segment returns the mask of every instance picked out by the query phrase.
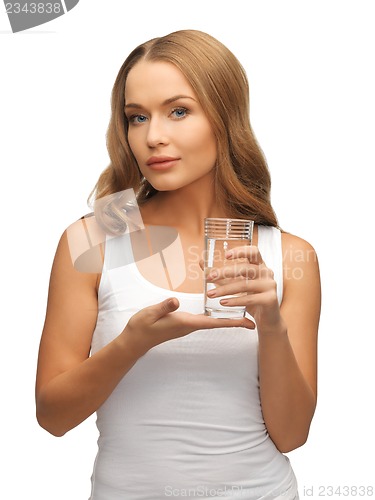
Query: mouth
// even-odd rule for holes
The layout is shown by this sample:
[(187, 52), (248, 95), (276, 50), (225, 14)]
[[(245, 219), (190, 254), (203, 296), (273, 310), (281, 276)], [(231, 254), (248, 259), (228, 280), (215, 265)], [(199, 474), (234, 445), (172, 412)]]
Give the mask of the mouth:
[(179, 158), (167, 157), (151, 157), (146, 163), (146, 164), (150, 169), (155, 170), (165, 170), (170, 168), (174, 166), (179, 160)]

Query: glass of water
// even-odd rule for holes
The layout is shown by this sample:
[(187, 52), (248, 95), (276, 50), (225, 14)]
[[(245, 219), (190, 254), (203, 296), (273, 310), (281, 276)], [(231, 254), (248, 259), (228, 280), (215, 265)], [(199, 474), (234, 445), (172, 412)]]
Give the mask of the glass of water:
[[(245, 314), (245, 306), (225, 306), (220, 304), (220, 300), (240, 295), (242, 294), (231, 295), (214, 298), (207, 297), (207, 291), (217, 288), (215, 284), (207, 281), (207, 277), (213, 269), (218, 269), (227, 265), (232, 266), (240, 265), (245, 259), (235, 259), (225, 260), (225, 253), (233, 248), (252, 244), (252, 238), (254, 222), (251, 220), (218, 218), (205, 218), (204, 222), (205, 236), (204, 273), (205, 280), (204, 307), (206, 315), (217, 318), (242, 318)], [(228, 277), (224, 277), (216, 282), (218, 286), (228, 283), (235, 278)]]

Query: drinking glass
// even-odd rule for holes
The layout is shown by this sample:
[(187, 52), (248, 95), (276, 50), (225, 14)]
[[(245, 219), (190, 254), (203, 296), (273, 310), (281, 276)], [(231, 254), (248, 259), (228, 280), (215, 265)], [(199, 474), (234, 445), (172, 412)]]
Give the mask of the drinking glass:
[[(224, 266), (234, 266), (242, 264), (247, 259), (225, 259), (225, 253), (235, 247), (246, 245), (251, 245), (254, 223), (252, 220), (221, 218), (205, 218), (204, 222), (205, 236), (204, 275), (204, 307), (206, 315), (217, 318), (242, 318), (245, 314), (245, 306), (237, 306), (221, 305), (220, 300), (227, 298), (239, 296), (244, 294), (227, 295), (215, 298), (211, 298), (206, 295), (208, 291), (216, 288), (215, 283), (206, 281), (212, 269), (218, 269)], [(237, 278), (225, 278), (225, 274), (217, 283), (218, 286), (228, 283)]]

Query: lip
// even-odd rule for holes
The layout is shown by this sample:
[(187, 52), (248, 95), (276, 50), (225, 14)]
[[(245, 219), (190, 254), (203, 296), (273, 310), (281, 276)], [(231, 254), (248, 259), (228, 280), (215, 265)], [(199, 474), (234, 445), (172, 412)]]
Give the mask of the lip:
[(164, 156), (154, 156), (152, 157), (151, 157), (147, 160), (146, 165), (150, 168), (156, 170), (164, 170), (170, 168), (175, 165), (179, 158)]

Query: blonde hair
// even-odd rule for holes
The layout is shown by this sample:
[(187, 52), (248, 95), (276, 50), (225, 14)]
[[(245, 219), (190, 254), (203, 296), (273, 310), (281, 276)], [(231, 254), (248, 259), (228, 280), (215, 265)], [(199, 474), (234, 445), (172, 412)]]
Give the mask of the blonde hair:
[(229, 217), (238, 218), (251, 218), (258, 224), (278, 226), (277, 218), (270, 202), (271, 181), (266, 161), (252, 130), (249, 117), (249, 88), (246, 73), (237, 59), (227, 47), (208, 34), (194, 30), (182, 30), (143, 43), (133, 50), (120, 68), (112, 90), (111, 105), (112, 112), (107, 134), (107, 147), (110, 159), (110, 164), (101, 175), (92, 193), (98, 199), (125, 189), (134, 188), (140, 206), (158, 191), (142, 176), (127, 140), (128, 123), (124, 112), (125, 100), (125, 84), (130, 70), (141, 60), (170, 62), (178, 68), (189, 82), (210, 122), (217, 141), (217, 163), (215, 167), (215, 190), (218, 202), (225, 207)]

